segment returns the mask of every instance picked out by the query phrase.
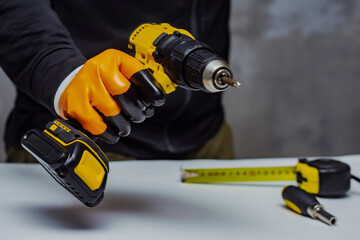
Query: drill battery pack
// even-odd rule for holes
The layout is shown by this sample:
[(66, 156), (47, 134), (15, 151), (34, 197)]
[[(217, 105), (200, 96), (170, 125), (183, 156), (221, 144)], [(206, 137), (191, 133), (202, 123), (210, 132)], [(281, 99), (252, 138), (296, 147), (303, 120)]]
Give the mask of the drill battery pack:
[(86, 135), (80, 131), (71, 126), (67, 121), (57, 119), (48, 123), (44, 131), (40, 131), (33, 129), (29, 131), (22, 137), (21, 144), (28, 152), (32, 154), (47, 172), (60, 184), (83, 203), (87, 206), (91, 207), (95, 206), (103, 200), (109, 168), (108, 159), (97, 144)]

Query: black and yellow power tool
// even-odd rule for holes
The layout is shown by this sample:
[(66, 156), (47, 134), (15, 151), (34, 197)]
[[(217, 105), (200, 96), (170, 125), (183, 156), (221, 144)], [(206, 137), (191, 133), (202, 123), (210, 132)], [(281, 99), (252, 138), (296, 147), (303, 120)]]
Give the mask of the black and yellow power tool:
[[(143, 24), (132, 33), (129, 40), (129, 53), (145, 65), (153, 74), (166, 93), (171, 93), (178, 86), (193, 90), (200, 90), (208, 92), (216, 92), (223, 91), (230, 86), (239, 87), (240, 83), (233, 79), (233, 74), (228, 64), (220, 56), (216, 55), (210, 47), (194, 38), (190, 33), (185, 30), (175, 28), (167, 24)], [(88, 133), (82, 132), (73, 127), (71, 122), (57, 119), (47, 124), (43, 132), (36, 130), (31, 130), (22, 137), (22, 146), (39, 161), (42, 166), (65, 188), (87, 206), (95, 206), (101, 202), (104, 194), (109, 166), (107, 158)]]
[(106, 156), (95, 142), (82, 132), (76, 129), (66, 121), (57, 119), (47, 124), (43, 132), (33, 129), (27, 132), (22, 138), (21, 144), (28, 152), (34, 156), (37, 160), (55, 180), (87, 206), (92, 207), (100, 203), (103, 198), (109, 167), (108, 160)]
[(216, 92), (223, 91), (230, 86), (236, 87), (240, 87), (240, 83), (234, 80), (232, 70), (223, 58), (215, 54), (209, 46), (197, 40), (186, 30), (175, 28), (168, 24), (149, 24), (147, 23), (140, 26), (131, 34), (128, 45), (129, 53), (145, 65), (151, 71), (166, 93), (174, 91), (177, 86), (193, 90), (201, 90), (207, 92)]

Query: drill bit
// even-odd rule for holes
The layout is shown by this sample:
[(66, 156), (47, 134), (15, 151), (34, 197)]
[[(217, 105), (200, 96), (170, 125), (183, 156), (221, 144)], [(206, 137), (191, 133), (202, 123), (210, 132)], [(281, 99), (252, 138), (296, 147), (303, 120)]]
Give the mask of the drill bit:
[(222, 76), (221, 79), (223, 82), (234, 87), (238, 88), (242, 85), (240, 83), (233, 79), (226, 76)]
[(336, 217), (324, 210), (323, 206), (319, 203), (315, 197), (311, 194), (298, 187), (292, 186), (285, 186), (282, 192), (282, 196), (287, 206), (294, 211), (305, 216), (308, 216), (312, 218), (321, 220), (329, 225), (334, 225), (336, 222)]

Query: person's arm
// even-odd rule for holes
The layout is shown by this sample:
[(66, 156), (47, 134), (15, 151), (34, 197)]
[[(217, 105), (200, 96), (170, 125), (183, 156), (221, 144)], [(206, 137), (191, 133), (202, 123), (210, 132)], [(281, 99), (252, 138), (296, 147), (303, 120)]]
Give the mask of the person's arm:
[(85, 63), (86, 60), (72, 40), (69, 33), (60, 21), (56, 13), (52, 10), (50, 0), (0, 0), (0, 65), (18, 88), (46, 107), (54, 113), (53, 100), (56, 90), (65, 77), (77, 67)]
[[(0, 0), (0, 64), (18, 88), (53, 112), (64, 118), (72, 118), (80, 122), (87, 131), (112, 143), (116, 142), (119, 136), (127, 136), (130, 131), (130, 125), (128, 121), (139, 122), (153, 115), (153, 106), (160, 106), (164, 103), (165, 97), (163, 90), (157, 87), (151, 74), (142, 64), (132, 57), (122, 52), (115, 50), (108, 50), (88, 60), (84, 58), (72, 40), (69, 33), (61, 23), (55, 12), (52, 10), (50, 2), (45, 0), (14, 0), (10, 1)], [(111, 121), (110, 128), (107, 123)], [(108, 119), (106, 124), (103, 119)]]

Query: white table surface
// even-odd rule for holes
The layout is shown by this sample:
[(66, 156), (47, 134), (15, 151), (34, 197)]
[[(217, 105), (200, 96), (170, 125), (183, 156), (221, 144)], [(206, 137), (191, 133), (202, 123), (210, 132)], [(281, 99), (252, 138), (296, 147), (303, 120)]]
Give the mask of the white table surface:
[[(126, 239), (183, 240), (202, 239), (206, 240), (273, 239), (339, 239), (343, 240), (360, 239), (360, 184), (352, 180), (352, 186), (347, 197), (338, 199), (318, 199), (330, 213), (334, 214), (338, 219), (336, 226), (329, 226), (319, 221), (295, 214), (285, 207), (281, 195), (282, 186), (295, 182), (274, 182), (262, 184), (185, 184), (180, 182), (180, 166), (185, 168), (269, 166), (296, 165), (296, 158), (285, 158), (281, 159), (261, 159), (222, 161), (206, 160), (184, 161), (134, 161), (110, 163), (110, 171), (104, 201), (96, 208), (89, 208), (83, 205), (58, 184), (37, 164), (0, 164), (0, 239), (48, 239), (60, 239), (64, 240), (77, 239)], [(360, 176), (360, 155), (353, 155), (334, 158), (346, 162), (352, 167), (352, 174)]]

